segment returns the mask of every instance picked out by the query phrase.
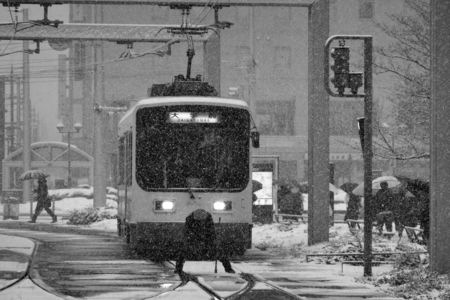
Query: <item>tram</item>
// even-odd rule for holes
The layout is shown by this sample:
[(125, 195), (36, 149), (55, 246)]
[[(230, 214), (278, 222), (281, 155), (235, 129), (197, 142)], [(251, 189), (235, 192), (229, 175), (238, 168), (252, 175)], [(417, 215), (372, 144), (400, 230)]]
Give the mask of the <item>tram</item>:
[(246, 249), (251, 247), (252, 208), (251, 152), (253, 147), (259, 147), (259, 134), (252, 125), (252, 121), (247, 103), (241, 100), (216, 97), (179, 96), (177, 97), (152, 97), (140, 101), (125, 114), (119, 123), (118, 180), (119, 184), (118, 219), (118, 231), (136, 252), (165, 259), (173, 257), (181, 245), (184, 222), (186, 217), (195, 210), (201, 208), (211, 213), (216, 226), (217, 238), (221, 247), (231, 255), (242, 255)]

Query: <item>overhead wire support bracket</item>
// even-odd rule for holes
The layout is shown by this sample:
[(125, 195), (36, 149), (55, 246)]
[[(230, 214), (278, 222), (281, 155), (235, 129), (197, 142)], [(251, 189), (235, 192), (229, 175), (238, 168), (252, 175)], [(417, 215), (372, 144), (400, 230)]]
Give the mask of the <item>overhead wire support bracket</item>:
[(214, 24), (208, 25), (196, 25), (190, 24), (189, 19), (189, 12), (193, 5), (185, 4), (175, 4), (170, 6), (171, 9), (182, 9), (182, 18), (180, 26), (166, 26), (160, 29), (157, 34), (161, 31), (165, 30), (169, 33), (175, 35), (203, 35), (211, 31), (215, 32), (217, 35), (219, 30), (230, 28), (233, 24), (232, 22), (224, 21), (220, 21), (218, 11), (225, 5), (213, 5), (214, 13)]

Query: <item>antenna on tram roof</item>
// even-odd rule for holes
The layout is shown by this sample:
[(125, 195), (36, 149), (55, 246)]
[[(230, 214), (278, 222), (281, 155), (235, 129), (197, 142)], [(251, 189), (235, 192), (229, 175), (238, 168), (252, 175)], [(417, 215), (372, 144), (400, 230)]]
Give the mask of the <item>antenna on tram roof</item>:
[(217, 90), (211, 85), (207, 82), (203, 81), (201, 75), (198, 75), (194, 78), (186, 78), (181, 74), (174, 76), (174, 81), (170, 83), (158, 84), (153, 84), (151, 88), (148, 89), (148, 97), (173, 96), (218, 96)]

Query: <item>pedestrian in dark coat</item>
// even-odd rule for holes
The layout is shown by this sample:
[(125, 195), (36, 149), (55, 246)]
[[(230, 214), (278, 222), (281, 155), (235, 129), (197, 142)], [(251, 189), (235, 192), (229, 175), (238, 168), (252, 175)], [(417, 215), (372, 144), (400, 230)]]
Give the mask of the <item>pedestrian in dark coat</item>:
[(407, 190), (404, 188), (400, 188), (394, 195), (394, 201), (392, 206), (395, 226), (399, 236), (401, 238), (404, 226), (414, 227), (418, 224), (415, 216), (416, 214), (416, 206), (413, 200), (407, 197)]
[(57, 221), (57, 217), (51, 209), (50, 210), (51, 204), (51, 200), (48, 195), (48, 189), (47, 182), (45, 178), (46, 177), (39, 177), (38, 182), (38, 186), (36, 190), (35, 191), (37, 203), (34, 214), (31, 219), (30, 223), (35, 223), (37, 218), (44, 208), (48, 214), (52, 217), (52, 223), (58, 222)]
[(430, 186), (429, 182), (426, 182), (419, 179), (415, 179), (412, 183), (408, 183), (408, 187), (411, 191), (417, 198), (418, 205), (417, 210), (418, 215), (417, 215), (420, 226), (423, 230), (423, 236), (425, 240), (425, 243), (428, 243), (430, 232), (430, 190), (429, 186)]
[(191, 260), (212, 260), (219, 259), (227, 273), (234, 273), (227, 255), (225, 249), (218, 249), (214, 224), (211, 214), (203, 209), (197, 209), (186, 217), (183, 233), (183, 246), (179, 253), (179, 256), (176, 263), (176, 273), (182, 273), (183, 266), (186, 259)]
[(376, 193), (374, 201), (374, 212), (376, 216), (377, 223), (377, 227), (380, 234), (382, 233), (383, 226), (386, 225), (386, 229), (388, 232), (392, 232), (392, 225), (394, 220), (393, 211), (392, 207), (394, 198), (392, 191), (388, 187), (388, 183), (384, 181), (380, 183), (381, 189)]
[(303, 213), (303, 197), (298, 186), (289, 186), (286, 193), (285, 193), (281, 196), (278, 204), (279, 210), (279, 212), (283, 214), (302, 215)]
[[(361, 206), (361, 198), (351, 192), (349, 194), (349, 201), (348, 201), (346, 213), (344, 217), (344, 221), (349, 220), (347, 219), (353, 220), (357, 220), (359, 217)], [(353, 222), (349, 225), (353, 228), (357, 225)]]

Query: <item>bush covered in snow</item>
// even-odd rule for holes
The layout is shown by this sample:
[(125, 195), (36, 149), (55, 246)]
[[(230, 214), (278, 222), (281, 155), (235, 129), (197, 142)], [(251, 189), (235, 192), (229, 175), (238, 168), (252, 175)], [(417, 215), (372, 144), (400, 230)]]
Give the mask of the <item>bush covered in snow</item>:
[(395, 296), (407, 299), (435, 299), (450, 300), (450, 283), (448, 275), (440, 275), (430, 271), (428, 266), (415, 266), (413, 267), (409, 266), (398, 269), (396, 268), (390, 272), (379, 277), (376, 281), (377, 284), (388, 284), (394, 292)]
[(89, 207), (82, 209), (78, 210), (74, 210), (70, 212), (67, 223), (73, 225), (88, 225), (97, 222), (99, 222), (105, 219), (113, 219), (117, 217), (116, 210), (108, 209), (98, 209)]

